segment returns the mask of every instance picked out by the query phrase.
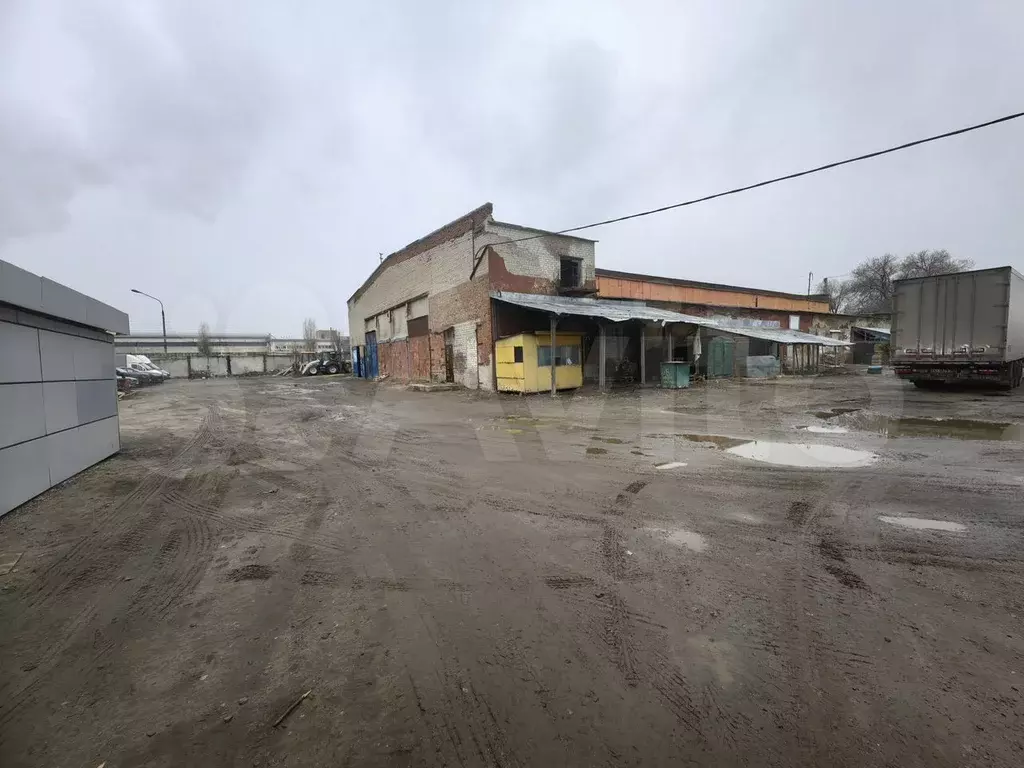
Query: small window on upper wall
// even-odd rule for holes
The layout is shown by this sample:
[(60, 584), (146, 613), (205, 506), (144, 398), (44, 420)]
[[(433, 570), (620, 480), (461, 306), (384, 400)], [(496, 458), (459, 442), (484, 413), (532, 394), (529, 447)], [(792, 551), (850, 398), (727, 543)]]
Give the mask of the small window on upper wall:
[(514, 346), (513, 350), (514, 352), (514, 363), (520, 363), (524, 362), (524, 348), (521, 346)]
[(560, 268), (560, 284), (562, 288), (574, 288), (581, 287), (582, 283), (582, 263), (579, 259), (568, 257), (561, 257)]

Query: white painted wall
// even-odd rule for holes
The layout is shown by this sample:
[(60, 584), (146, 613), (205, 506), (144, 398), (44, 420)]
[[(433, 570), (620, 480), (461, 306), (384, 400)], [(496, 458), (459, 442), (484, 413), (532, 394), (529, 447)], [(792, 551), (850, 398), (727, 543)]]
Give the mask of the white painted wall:
[(561, 257), (565, 256), (580, 259), (582, 263), (583, 278), (585, 282), (595, 280), (595, 243), (566, 236), (549, 236), (512, 243), (501, 244), (501, 240), (511, 240), (531, 236), (530, 232), (520, 228), (504, 226), (490, 221), (487, 225), (487, 239), (478, 237), (479, 242), (495, 242), (494, 250), (503, 257), (507, 270), (513, 274), (540, 278), (548, 280), (558, 280), (560, 276)]
[(459, 365), (456, 361), (456, 381), (467, 388), (477, 389), (479, 381), (479, 369), (476, 333), (477, 324), (474, 320), (453, 326), (453, 352), (458, 362), (460, 355), (464, 357), (464, 369), (460, 375)]

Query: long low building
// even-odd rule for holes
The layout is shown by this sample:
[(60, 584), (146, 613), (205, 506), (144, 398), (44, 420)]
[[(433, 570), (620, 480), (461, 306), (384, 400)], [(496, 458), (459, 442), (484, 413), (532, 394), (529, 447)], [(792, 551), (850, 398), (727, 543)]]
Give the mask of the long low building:
[[(582, 367), (582, 380), (602, 384), (628, 383), (657, 384), (660, 380), (660, 362), (692, 362), (696, 373), (709, 376), (758, 375), (816, 372), (822, 348), (845, 349), (849, 341), (830, 333), (828, 296), (795, 294), (598, 269), (595, 262), (596, 241), (495, 220), (490, 202), (384, 258), (348, 301), (354, 370), (363, 377), (454, 382), (470, 388), (495, 389), (498, 385), (494, 359), (497, 346), (508, 354), (507, 338), (529, 333), (538, 360), (529, 365), (543, 367), (560, 356), (540, 339), (535, 345), (532, 337), (549, 330), (546, 323), (555, 317), (559, 330), (580, 339), (564, 356)], [(605, 314), (587, 314), (600, 299), (602, 312), (616, 307), (641, 306), (670, 313), (678, 334), (670, 341), (667, 326), (641, 312), (614, 322)], [(529, 297), (553, 299), (540, 307)], [(512, 344), (513, 356), (526, 353)]]
[(119, 451), (120, 446), (113, 334), (129, 333), (129, 317), (125, 313), (53, 281), (0, 260), (0, 515), (5, 513), (86, 468)]

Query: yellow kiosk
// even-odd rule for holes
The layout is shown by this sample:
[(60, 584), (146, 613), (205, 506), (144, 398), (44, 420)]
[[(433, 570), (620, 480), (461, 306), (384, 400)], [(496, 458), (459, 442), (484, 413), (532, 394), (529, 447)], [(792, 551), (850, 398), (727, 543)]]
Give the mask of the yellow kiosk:
[[(528, 393), (550, 391), (552, 358), (549, 332), (525, 333), (498, 340), (495, 344), (495, 354), (497, 385), (498, 391)], [(580, 388), (583, 382), (582, 343), (582, 333), (556, 333), (556, 343), (554, 359), (557, 390)]]

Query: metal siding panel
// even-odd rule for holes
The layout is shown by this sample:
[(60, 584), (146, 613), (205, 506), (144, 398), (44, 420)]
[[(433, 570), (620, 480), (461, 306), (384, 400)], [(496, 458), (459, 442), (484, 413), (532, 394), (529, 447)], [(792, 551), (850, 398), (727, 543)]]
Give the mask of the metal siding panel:
[(43, 404), (43, 391), (41, 383), (26, 383), (22, 384), (0, 384), (0, 447), (6, 447), (14, 444), (45, 436), (45, 412)]
[(117, 415), (116, 383), (112, 380), (98, 380), (96, 381), (80, 381), (75, 383), (78, 415), (79, 423), (87, 423)]
[(55, 485), (71, 477), (83, 468), (80, 446), (80, 428), (76, 427), (61, 432), (46, 436), (43, 441), (46, 445), (46, 452), (51, 485)]
[(75, 380), (75, 350), (77, 345), (88, 343), (86, 339), (48, 331), (39, 331), (39, 352), (42, 359), (42, 379), (46, 381)]
[(116, 416), (79, 427), (80, 452), (81, 466), (78, 472), (120, 451), (118, 420)]
[(0, 261), (0, 300), (16, 306), (37, 311), (43, 311), (41, 278), (28, 271), (7, 262)]
[(42, 286), (42, 311), (54, 317), (70, 320), (88, 326), (88, 305), (91, 300), (86, 296), (66, 286), (44, 277), (40, 278)]
[(45, 418), (45, 429), (48, 434), (78, 426), (80, 422), (79, 415), (78, 400), (76, 390), (76, 381), (68, 382), (43, 382), (43, 399)]
[(44, 438), (8, 448), (0, 449), (0, 515), (4, 514), (51, 487), (47, 449)]
[(39, 337), (40, 332), (33, 328), (6, 322), (0, 322), (0, 383), (20, 381), (41, 381), (41, 375)]
[(113, 378), (113, 345), (81, 338), (74, 338), (74, 367), (75, 379), (80, 380)]

